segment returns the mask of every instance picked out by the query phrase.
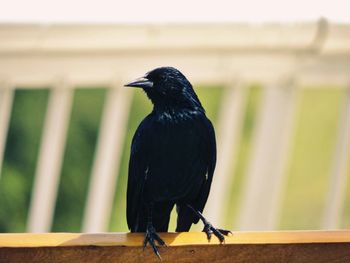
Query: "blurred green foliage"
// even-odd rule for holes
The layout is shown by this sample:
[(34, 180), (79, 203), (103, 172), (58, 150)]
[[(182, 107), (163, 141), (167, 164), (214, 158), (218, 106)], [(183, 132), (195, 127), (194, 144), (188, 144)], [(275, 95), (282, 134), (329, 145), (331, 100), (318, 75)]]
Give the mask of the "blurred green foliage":
[(323, 212), (328, 189), (329, 177), (331, 168), (331, 164), (334, 151), (336, 135), (342, 102), (344, 95), (344, 90), (335, 88), (331, 90), (326, 88), (319, 87), (316, 89), (305, 89), (301, 95), (300, 102), (296, 118), (298, 125), (293, 140), (294, 144), (290, 158), (287, 186), (282, 206), (287, 208), (282, 211), (280, 224), (281, 228), (294, 229), (319, 229)]
[(227, 209), (224, 223), (223, 228), (232, 229), (236, 226), (240, 205), (242, 189), (244, 182), (244, 176), (247, 170), (249, 162), (248, 161), (250, 156), (251, 150), (253, 132), (256, 124), (257, 115), (261, 100), (262, 90), (259, 85), (253, 85), (248, 93), (246, 109), (244, 119), (243, 121), (242, 134), (238, 150), (237, 159), (235, 163), (235, 167), (231, 168), (233, 172), (234, 180), (232, 180), (231, 191), (231, 195), (226, 198), (227, 202), (226, 207), (230, 207), (230, 209)]
[(69, 131), (68, 129), (67, 142), (64, 157), (56, 206), (55, 214), (52, 231), (81, 231), (82, 220), (84, 212), (88, 189), (91, 170), (98, 133), (98, 127), (100, 122), (106, 91), (105, 89), (76, 89), (72, 109)]
[[(293, 136), (288, 168), (288, 179), (282, 202), (282, 208), (279, 229), (319, 229), (324, 207), (331, 162), (340, 112), (344, 96), (343, 89), (320, 87), (316, 89), (307, 89), (299, 91), (296, 125), (296, 130)], [(24, 232), (38, 153), (49, 93), (48, 89), (23, 90), (16, 90), (0, 183), (0, 232)], [(73, 105), (58, 193), (52, 231), (81, 231), (81, 227), (98, 133), (105, 98), (108, 94), (107, 89), (98, 88), (94, 89), (75, 89)], [(225, 221), (224, 227), (235, 228), (239, 208), (241, 192), (251, 153), (252, 140), (263, 91), (257, 84), (249, 89), (246, 109), (236, 165), (232, 170), (233, 178), (231, 195), (227, 197)], [(109, 226), (109, 231), (127, 231), (125, 212), (125, 198), (128, 162), (131, 139), (139, 123), (153, 107), (141, 90), (135, 90), (130, 111), (120, 168)], [(226, 88), (216, 87), (197, 89), (198, 94), (215, 126), (222, 96), (225, 96)], [(350, 207), (345, 206), (342, 227), (350, 227)], [(350, 203), (350, 181), (347, 188), (346, 203)], [(170, 231), (174, 229), (175, 220), (172, 216)], [(200, 230), (202, 226), (195, 226), (193, 230)]]
[(26, 227), (26, 223), (32, 187), (41, 135), (48, 95), (48, 90), (41, 89), (31, 90), (17, 89), (15, 95), (15, 99), (13, 104), (12, 113), (7, 140), (4, 160), (0, 182), (0, 232), (24, 232)]

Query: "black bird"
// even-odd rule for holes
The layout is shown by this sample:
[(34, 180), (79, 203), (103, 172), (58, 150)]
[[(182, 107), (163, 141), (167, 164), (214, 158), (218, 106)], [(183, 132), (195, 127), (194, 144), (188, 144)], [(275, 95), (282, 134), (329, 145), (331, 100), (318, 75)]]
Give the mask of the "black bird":
[(216, 143), (213, 125), (207, 117), (204, 110), (191, 84), (180, 71), (172, 67), (161, 67), (148, 72), (145, 76), (125, 85), (125, 86), (142, 88), (154, 105), (153, 111), (139, 124), (132, 141), (127, 190), (127, 223), (131, 232), (145, 232), (144, 248), (149, 242), (158, 257), (160, 257), (155, 241), (162, 245), (166, 245), (156, 232), (168, 232), (169, 216), (175, 204), (178, 214), (176, 232), (189, 231), (192, 224), (202, 220), (204, 224), (204, 230), (209, 240), (214, 233), (222, 243), (229, 231), (214, 228), (201, 214), (207, 201), (216, 163)]

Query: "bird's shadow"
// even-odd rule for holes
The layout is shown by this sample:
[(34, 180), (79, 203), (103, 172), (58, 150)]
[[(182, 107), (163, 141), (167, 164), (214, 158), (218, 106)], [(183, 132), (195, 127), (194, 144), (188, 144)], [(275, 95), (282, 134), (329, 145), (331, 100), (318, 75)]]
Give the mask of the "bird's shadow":
[[(62, 242), (59, 246), (65, 247), (78, 246), (110, 246), (133, 247), (142, 247), (145, 236), (145, 233), (82, 233), (76, 237)], [(214, 238), (210, 241), (207, 240), (205, 233), (201, 232), (183, 232), (179, 233), (171, 232), (166, 233), (158, 233), (168, 246), (179, 246), (183, 245), (204, 244), (209, 244), (207, 243), (215, 244), (220, 242)]]

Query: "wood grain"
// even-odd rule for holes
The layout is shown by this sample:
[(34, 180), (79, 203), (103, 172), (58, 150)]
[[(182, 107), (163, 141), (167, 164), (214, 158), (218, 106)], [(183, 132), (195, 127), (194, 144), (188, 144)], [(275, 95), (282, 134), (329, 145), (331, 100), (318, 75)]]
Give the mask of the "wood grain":
[[(341, 262), (350, 262), (350, 231), (294, 231), (292, 232), (235, 232), (232, 237), (228, 237), (225, 244), (218, 244), (214, 237), (210, 244), (202, 233), (165, 233), (161, 234), (169, 247), (159, 248), (164, 262), (258, 262)], [(0, 263), (20, 263), (48, 262), (53, 263), (86, 262), (159, 262), (150, 247), (143, 251), (141, 247), (143, 234), (86, 234), (52, 233), (50, 234), (0, 234)]]
[[(267, 262), (329, 262), (350, 262), (350, 243), (335, 243), (329, 244), (321, 243), (313, 244), (246, 244), (203, 246), (205, 245), (160, 248), (160, 252), (162, 256), (163, 262), (175, 262), (179, 263), (192, 262), (254, 262), (258, 263)], [(160, 262), (149, 247), (144, 252), (141, 247), (106, 247), (86, 246), (84, 247), (46, 247), (34, 248), (0, 248), (0, 263), (25, 263), (47, 262), (52, 263), (89, 262), (126, 262)]]

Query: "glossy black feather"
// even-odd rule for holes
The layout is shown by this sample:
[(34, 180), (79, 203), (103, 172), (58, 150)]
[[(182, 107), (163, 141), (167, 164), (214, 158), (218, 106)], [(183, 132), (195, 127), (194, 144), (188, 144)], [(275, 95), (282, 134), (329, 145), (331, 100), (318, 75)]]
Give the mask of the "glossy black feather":
[(209, 193), (216, 162), (216, 146), (214, 129), (190, 83), (179, 71), (173, 68), (159, 68), (147, 74), (146, 78), (153, 82), (153, 87), (144, 90), (154, 105), (154, 109), (139, 125), (132, 140), (127, 191), (127, 220), (129, 228), (132, 232), (145, 232), (147, 220), (146, 206), (150, 203), (154, 203), (153, 222), (156, 231), (167, 231), (170, 213), (174, 205), (177, 205), (178, 213), (178, 220), (177, 231), (188, 231), (192, 223), (198, 222), (198, 218), (187, 208), (188, 203), (200, 211), (204, 209)]

